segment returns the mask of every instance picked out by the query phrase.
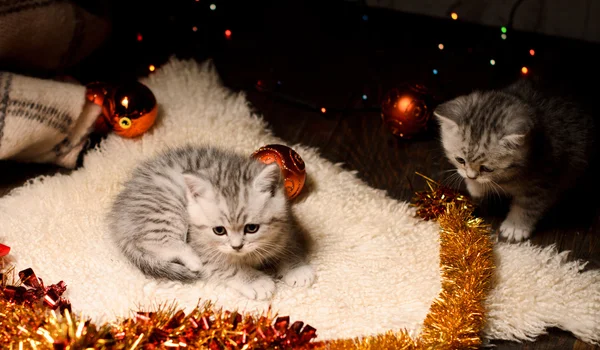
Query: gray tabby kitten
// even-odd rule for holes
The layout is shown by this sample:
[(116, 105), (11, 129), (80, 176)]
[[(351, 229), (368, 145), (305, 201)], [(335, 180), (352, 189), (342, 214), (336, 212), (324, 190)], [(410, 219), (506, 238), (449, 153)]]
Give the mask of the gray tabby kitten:
[(510, 241), (519, 241), (529, 238), (539, 220), (564, 192), (574, 185), (585, 170), (593, 147), (594, 132), (591, 117), (581, 112), (575, 105), (560, 99), (545, 97), (528, 83), (521, 81), (497, 91), (476, 92), (453, 99), (438, 106), (434, 112), (440, 124), (442, 145), (449, 160), (465, 180), (468, 192), (475, 198), (479, 198), (492, 191), (512, 197), (509, 213), (500, 227), (500, 236)]
[(274, 273), (290, 286), (309, 286), (315, 278), (314, 270), (306, 263), (307, 242), (292, 215), (289, 202), (286, 196), (280, 169), (275, 163), (266, 165), (248, 156), (243, 156), (217, 149), (188, 146), (164, 152), (137, 167), (114, 202), (109, 215), (109, 225), (113, 238), (126, 257), (146, 275), (157, 278), (190, 282), (200, 279), (216, 279), (237, 290), (250, 299), (269, 299), (275, 291)]

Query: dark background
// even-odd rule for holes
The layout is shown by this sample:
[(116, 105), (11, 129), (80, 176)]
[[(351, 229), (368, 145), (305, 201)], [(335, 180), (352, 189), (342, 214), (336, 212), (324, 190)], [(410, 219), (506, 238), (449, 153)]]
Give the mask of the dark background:
[[(368, 7), (361, 1), (222, 1), (192, 0), (147, 2), (138, 0), (122, 2), (78, 2), (90, 11), (111, 17), (114, 25), (112, 37), (102, 48), (79, 64), (57, 73), (72, 76), (82, 82), (131, 80), (150, 74), (150, 64), (158, 68), (172, 56), (199, 60), (212, 59), (225, 84), (233, 90), (244, 91), (255, 108), (270, 124), (275, 134), (290, 144), (299, 143), (319, 148), (323, 156), (355, 171), (371, 186), (387, 190), (391, 197), (410, 201), (416, 189), (422, 189), (424, 185), (416, 170), (439, 181), (444, 179), (443, 170), (450, 169), (439, 146), (437, 129), (434, 123), (416, 138), (408, 140), (393, 135), (383, 123), (380, 114), (380, 103), (387, 92), (405, 83), (421, 83), (430, 89), (433, 100), (432, 105), (473, 90), (499, 87), (521, 78), (533, 80), (549, 91), (574, 98), (591, 113), (598, 115), (596, 103), (599, 77), (600, 45), (515, 31), (509, 27), (504, 41), (500, 27), (486, 27), (457, 20), (433, 18)], [(541, 246), (556, 244), (558, 249), (572, 251), (571, 257), (590, 261), (588, 268), (600, 268), (600, 220), (595, 177), (589, 177), (542, 222), (532, 241)], [(552, 329), (549, 335), (542, 336), (534, 343), (493, 342), (501, 349), (598, 349), (577, 341), (568, 333)], [(0, 162), (0, 170), (5, 170), (0, 187), (4, 193), (34, 175), (65, 170), (43, 165), (29, 165)], [(506, 212), (506, 201), (492, 201), (484, 204), (477, 212), (496, 227)], [(529, 67), (528, 75), (520, 73), (523, 66)], [(224, 34), (226, 30), (232, 31), (229, 39)]]

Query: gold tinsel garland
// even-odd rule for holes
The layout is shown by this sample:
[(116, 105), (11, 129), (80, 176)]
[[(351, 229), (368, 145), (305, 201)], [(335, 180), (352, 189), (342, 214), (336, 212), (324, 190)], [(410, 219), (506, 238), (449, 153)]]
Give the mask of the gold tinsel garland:
[(88, 319), (72, 314), (69, 302), (61, 296), (67, 286), (62, 282), (46, 287), (31, 269), (20, 271), (18, 281), (8, 282), (10, 269), (2, 268), (0, 295), (0, 344), (11, 349), (219, 349), (463, 349), (478, 348), (481, 344), (480, 334), (485, 321), (484, 300), (490, 287), (491, 274), (494, 268), (489, 227), (472, 215), (473, 207), (468, 199), (420, 174), (427, 182), (428, 190), (415, 193), (414, 205), (418, 207), (417, 215), (426, 220), (438, 220), (440, 227), (440, 260), (442, 279), (442, 291), (432, 304), (419, 336), (413, 339), (405, 330), (361, 338), (314, 342), (317, 330), (299, 321), (290, 324), (290, 317), (277, 317), (270, 312), (257, 316), (217, 309), (209, 302), (201, 304), (187, 314), (175, 305), (160, 305), (150, 312), (138, 311), (130, 317), (100, 325), (95, 324)]

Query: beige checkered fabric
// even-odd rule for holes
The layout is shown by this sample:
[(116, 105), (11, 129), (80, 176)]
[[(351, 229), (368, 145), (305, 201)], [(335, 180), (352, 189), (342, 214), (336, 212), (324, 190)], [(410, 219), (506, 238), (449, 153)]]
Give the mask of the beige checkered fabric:
[(75, 168), (80, 152), (87, 141), (93, 124), (100, 112), (98, 106), (85, 102), (85, 86), (75, 84), (32, 77), (11, 72), (44, 72), (51, 75), (77, 63), (101, 45), (109, 35), (110, 23), (108, 19), (90, 13), (72, 1), (60, 0), (0, 0), (0, 160), (8, 159), (27, 162), (52, 163), (69, 168)]
[(80, 85), (35, 78), (0, 71), (0, 159), (9, 159), (26, 162), (52, 163), (69, 168), (75, 168), (79, 154), (86, 143), (94, 122), (100, 113), (100, 107), (85, 101), (85, 87)]

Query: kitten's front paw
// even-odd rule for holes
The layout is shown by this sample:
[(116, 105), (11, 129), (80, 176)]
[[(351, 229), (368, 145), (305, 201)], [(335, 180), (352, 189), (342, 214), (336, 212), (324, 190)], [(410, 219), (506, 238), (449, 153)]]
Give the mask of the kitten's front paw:
[(529, 228), (518, 225), (511, 221), (506, 220), (501, 224), (500, 231), (500, 236), (510, 242), (519, 242), (524, 240), (530, 237), (532, 230)]
[(275, 291), (276, 287), (274, 281), (270, 278), (266, 276), (262, 276), (257, 279), (239, 288), (239, 292), (246, 297), (250, 299), (257, 300), (263, 300), (270, 299), (273, 295)]
[(312, 285), (315, 278), (315, 272), (313, 268), (309, 265), (303, 265), (292, 269), (287, 272), (282, 278), (283, 282), (293, 287), (303, 287)]

